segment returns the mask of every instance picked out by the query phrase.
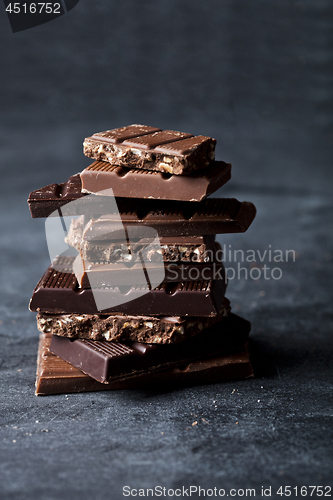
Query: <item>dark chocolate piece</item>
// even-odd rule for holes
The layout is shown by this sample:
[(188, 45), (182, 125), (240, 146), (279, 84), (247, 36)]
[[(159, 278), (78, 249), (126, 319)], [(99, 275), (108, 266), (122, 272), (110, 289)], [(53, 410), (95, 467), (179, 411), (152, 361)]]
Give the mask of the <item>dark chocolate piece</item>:
[[(194, 236), (202, 234), (217, 234), (245, 232), (251, 224), (256, 214), (256, 210), (252, 202), (240, 202), (235, 199), (211, 198), (200, 203), (188, 202), (177, 202), (158, 200), (141, 200), (118, 198), (117, 202), (123, 225), (136, 225), (140, 228), (138, 237), (142, 237), (142, 226), (148, 226), (154, 228), (158, 231), (159, 236)], [(60, 209), (65, 204), (63, 196), (59, 196), (55, 184), (44, 188), (43, 197), (41, 197), (42, 189), (31, 193), (28, 200), (32, 217), (47, 217), (53, 212)], [(105, 213), (105, 207), (109, 205), (107, 197), (81, 194), (82, 202), (79, 207), (74, 207), (72, 215), (92, 214), (97, 212), (101, 214)], [(79, 175), (71, 177), (68, 183), (60, 185), (62, 190), (66, 190), (66, 203), (78, 198), (77, 191), (81, 183)], [(119, 231), (113, 230), (112, 239), (123, 238), (123, 229), (119, 237)], [(73, 193), (73, 199), (69, 199)], [(93, 197), (93, 204), (90, 198)]]
[(102, 195), (107, 195), (107, 190), (111, 188), (115, 197), (157, 199), (187, 201), (201, 201), (213, 193), (231, 179), (231, 165), (220, 161), (213, 162), (207, 169), (201, 170), (191, 175), (183, 176), (178, 176), (162, 172), (134, 169), (129, 169), (101, 161), (96, 161), (80, 173), (82, 185), (82, 192), (87, 193), (98, 193), (102, 191)]
[(105, 390), (158, 388), (169, 388), (190, 385), (229, 381), (249, 378), (254, 376), (246, 348), (240, 349), (236, 353), (211, 357), (206, 359), (192, 362), (183, 366), (163, 371), (143, 374), (129, 378), (123, 381), (119, 380), (106, 384), (99, 383), (70, 364), (50, 352), (49, 347), (51, 340), (51, 334), (45, 334), (41, 333), (39, 343), (36, 379), (36, 395), (66, 394), (84, 392)]
[(72, 340), (66, 337), (52, 336), (50, 351), (101, 383), (108, 383), (113, 380), (122, 379), (143, 373), (169, 368), (214, 355), (232, 353), (246, 345), (250, 329), (250, 323), (232, 314), (216, 324), (190, 339), (174, 344), (161, 345), (145, 344), (134, 342), (127, 345), (117, 342), (96, 341), (83, 339)]
[(64, 205), (72, 201), (82, 198), (81, 187), (81, 182), (79, 174), (77, 174), (70, 177), (65, 183), (57, 184), (51, 184), (36, 190), (30, 193), (28, 200), (30, 211), (33, 218), (40, 218), (47, 217), (54, 211), (59, 209)]
[[(222, 280), (200, 281), (177, 283), (163, 283), (152, 290), (146, 285), (139, 285), (124, 289), (117, 287), (110, 288), (80, 289), (74, 274), (55, 271), (51, 265), (44, 274), (34, 290), (30, 303), (30, 310), (58, 314), (64, 314), (77, 313), (90, 314), (115, 312), (133, 315), (189, 316), (214, 316), (218, 314), (222, 305), (226, 287), (226, 283)], [(119, 304), (98, 310), (95, 300), (96, 296), (101, 304)]]
[(74, 314), (49, 314), (37, 313), (37, 326), (39, 331), (65, 337), (97, 340), (123, 342), (134, 341), (155, 344), (163, 344), (179, 342), (191, 337), (199, 333), (206, 328), (211, 326), (230, 314), (230, 302), (225, 298), (219, 315), (210, 318), (196, 317), (167, 317), (145, 316), (133, 316), (117, 314), (104, 315)]
[[(136, 237), (136, 230), (138, 237), (143, 237), (144, 227), (154, 228), (160, 236), (194, 236), (200, 234), (209, 235), (213, 234), (243, 232), (247, 230), (255, 216), (256, 210), (253, 204), (249, 202), (240, 202), (235, 199), (218, 199), (210, 198), (199, 204), (194, 203), (153, 201), (142, 200), (140, 207), (128, 202), (126, 210), (121, 200), (118, 204), (123, 225), (131, 228), (132, 237)], [(83, 239), (110, 240), (119, 237), (123, 230), (119, 229), (118, 214), (107, 214), (90, 220), (84, 229)]]
[[(205, 136), (196, 136), (186, 133), (167, 130), (154, 129), (141, 125), (132, 125), (95, 134), (91, 137), (86, 138), (83, 145), (85, 155), (98, 160), (125, 167), (145, 169), (151, 171), (159, 171), (177, 175), (190, 173), (196, 170), (207, 167), (215, 158), (215, 150), (216, 140)], [(139, 131), (135, 137), (135, 130)]]

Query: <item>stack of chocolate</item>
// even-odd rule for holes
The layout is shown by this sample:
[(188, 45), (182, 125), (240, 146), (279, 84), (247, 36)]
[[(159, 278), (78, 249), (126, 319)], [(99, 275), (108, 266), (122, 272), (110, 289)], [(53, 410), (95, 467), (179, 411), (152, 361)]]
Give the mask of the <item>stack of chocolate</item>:
[(215, 139), (139, 125), (133, 125), (92, 135), (84, 141), (84, 153), (95, 160), (89, 167), (60, 185), (52, 184), (30, 194), (28, 202), (33, 217), (41, 217), (74, 215), (64, 240), (78, 255), (59, 254), (35, 287), (29, 308), (37, 313), (37, 327), (41, 331), (37, 368), (36, 395), (140, 387), (152, 385), (191, 384), (245, 378), (253, 375), (246, 347), (250, 328), (249, 322), (231, 313), (229, 301), (225, 297), (226, 279), (221, 257), (221, 248), (215, 240), (216, 234), (245, 232), (253, 221), (256, 211), (252, 203), (220, 198), (206, 198), (230, 179), (231, 165), (215, 159)]

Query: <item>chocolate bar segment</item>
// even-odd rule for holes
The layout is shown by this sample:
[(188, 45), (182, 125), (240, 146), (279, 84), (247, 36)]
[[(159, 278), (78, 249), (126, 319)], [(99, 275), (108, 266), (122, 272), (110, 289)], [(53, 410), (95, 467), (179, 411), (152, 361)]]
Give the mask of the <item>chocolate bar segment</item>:
[(245, 379), (254, 376), (251, 366), (246, 346), (233, 354), (216, 356), (192, 362), (179, 367), (157, 372), (147, 373), (132, 377), (122, 381), (118, 380), (107, 384), (101, 384), (49, 351), (52, 334), (41, 333), (39, 343), (36, 379), (36, 395), (40, 396), (44, 395), (76, 393), (93, 391), (157, 387), (161, 388), (166, 387), (170, 388), (188, 385), (203, 384), (233, 380)]
[(213, 193), (231, 179), (231, 165), (220, 161), (215, 161), (207, 168), (186, 176), (178, 176), (162, 172), (137, 169), (131, 169), (100, 161), (96, 161), (80, 173), (82, 185), (82, 192), (87, 193), (98, 193), (102, 191), (105, 196), (107, 194), (107, 190), (111, 188), (114, 196), (118, 197), (148, 199), (157, 199), (187, 201), (201, 201)]
[(54, 211), (59, 209), (64, 205), (72, 201), (82, 198), (80, 174), (77, 174), (70, 177), (65, 183), (57, 184), (52, 184), (39, 189), (30, 193), (28, 200), (30, 211), (33, 218), (38, 218), (47, 217)]
[(193, 134), (179, 132), (168, 130), (163, 131), (161, 130), (144, 136), (136, 137), (138, 138), (133, 137), (129, 139), (124, 140), (122, 144), (125, 146), (135, 147), (141, 149), (150, 150), (168, 143), (172, 143), (178, 141), (182, 141), (184, 139), (193, 137)]
[[(199, 234), (209, 235), (213, 234), (245, 232), (252, 222), (257, 211), (251, 202), (240, 202), (235, 199), (218, 199), (210, 198), (199, 204), (174, 202), (150, 202), (143, 200), (140, 207), (130, 203), (126, 209), (121, 199), (118, 203), (121, 219), (124, 226), (131, 226), (132, 236), (140, 237), (144, 236), (142, 228), (146, 226), (155, 229), (160, 236), (168, 237), (175, 236), (195, 236)], [(91, 220), (84, 230), (84, 239), (93, 239), (108, 240), (115, 239), (120, 236), (119, 224), (117, 214), (108, 214)]]
[(152, 134), (161, 130), (161, 129), (153, 127), (135, 124), (130, 126), (118, 128), (116, 129), (110, 130), (96, 134), (94, 136), (102, 139), (107, 142), (113, 143), (114, 144), (123, 142), (125, 140), (149, 134)]
[[(164, 263), (164, 282), (204, 281), (221, 279), (226, 282), (225, 272), (221, 261), (222, 251), (220, 244), (215, 242), (213, 237), (184, 238), (183, 245), (179, 245), (180, 238), (174, 238), (161, 238), (161, 247), (156, 249), (153, 245), (148, 248), (143, 248), (143, 253), (136, 243), (129, 245), (122, 243), (121, 253), (117, 253), (117, 248), (105, 242), (77, 242), (75, 237), (65, 241), (76, 243), (76, 248), (80, 250), (80, 254), (75, 258), (59, 258), (54, 263), (55, 269), (67, 272), (73, 272), (82, 288), (129, 285), (135, 283), (144, 285), (147, 281), (145, 276), (142, 272), (142, 259), (151, 283), (160, 275), (161, 260), (156, 258), (162, 253)], [(190, 240), (192, 244), (206, 242), (193, 249), (189, 244)], [(91, 255), (92, 260), (87, 259)]]
[[(160, 237), (196, 236), (201, 234), (208, 235), (227, 233), (245, 232), (252, 222), (257, 211), (251, 202), (240, 202), (235, 199), (218, 199), (210, 198), (199, 204), (187, 202), (173, 202), (154, 200), (127, 200), (121, 197), (117, 202), (122, 224), (131, 228), (131, 238), (145, 238), (145, 227), (156, 229)], [(83, 235), (83, 240), (111, 240), (123, 238), (123, 228), (119, 226), (119, 213), (110, 213), (91, 218), (84, 228)]]
[[(177, 175), (186, 174), (207, 167), (215, 158), (215, 150), (216, 140), (205, 136), (194, 136), (190, 134), (168, 130), (164, 131), (156, 129), (150, 133), (144, 134), (140, 131), (149, 130), (146, 126), (138, 125), (131, 126), (95, 134), (84, 141), (84, 154), (89, 157), (127, 168), (138, 168), (153, 171), (159, 171)], [(138, 137), (132, 136), (136, 126), (140, 132)], [(125, 134), (132, 134), (127, 138)]]
[(225, 299), (219, 315), (211, 318), (195, 317), (169, 317), (147, 316), (133, 316), (117, 314), (104, 315), (74, 314), (51, 314), (37, 313), (37, 327), (42, 332), (72, 338), (122, 342), (135, 341), (143, 343), (160, 344), (176, 343), (196, 335), (205, 329), (220, 321), (230, 314), (230, 305), (229, 300)]
[(104, 235), (99, 233), (99, 226), (95, 226), (96, 222), (91, 220), (85, 225), (85, 220), (83, 216), (72, 220), (65, 241), (80, 252), (81, 256), (84, 260), (96, 262), (124, 262), (128, 263), (137, 261), (141, 262), (140, 254), (143, 254), (145, 262), (160, 262), (162, 256), (164, 262), (212, 262), (216, 252), (215, 247), (214, 236), (210, 235), (205, 236), (191, 237), (182, 236), (176, 237), (160, 237), (159, 242), (153, 243), (150, 238), (139, 238), (128, 241), (120, 240), (108, 240), (104, 241)]
[[(87, 289), (80, 289), (75, 274), (56, 271), (51, 265), (44, 274), (34, 290), (30, 303), (30, 310), (55, 314), (92, 314), (117, 312), (132, 315), (187, 316), (216, 316), (222, 307), (226, 284), (223, 280), (200, 281), (177, 283), (163, 283), (153, 289), (149, 289), (149, 285), (139, 285), (125, 288), (120, 287)], [(102, 304), (118, 304), (98, 310), (96, 304), (96, 296)]]
[[(114, 380), (121, 379), (144, 373), (166, 369), (213, 355), (232, 353), (244, 346), (247, 341), (251, 325), (246, 320), (236, 319), (232, 314), (218, 323), (192, 338), (175, 344), (159, 345), (136, 343), (124, 344), (117, 342), (109, 342), (86, 340), (72, 340), (65, 337), (53, 336), (51, 342), (50, 351), (101, 383), (108, 383)], [(227, 326), (223, 327), (225, 322)]]
[[(235, 199), (212, 198), (205, 200), (199, 204), (192, 202), (175, 202), (160, 200), (141, 200), (118, 198), (117, 203), (123, 224), (127, 225), (148, 226), (156, 229), (160, 236), (194, 236), (202, 234), (217, 234), (245, 232), (251, 224), (256, 214), (255, 206), (249, 202), (240, 202)], [(72, 216), (87, 214), (105, 213), (105, 207), (109, 206), (108, 197), (82, 194), (77, 196), (78, 185), (81, 190), (81, 181), (79, 175), (71, 177), (68, 186), (66, 203), (82, 197), (82, 204), (73, 208)], [(28, 201), (32, 217), (47, 217), (53, 212), (60, 209), (65, 203), (63, 198), (57, 194), (56, 185), (46, 186), (47, 198), (41, 196), (41, 189), (30, 194)], [(113, 227), (111, 239), (117, 239), (117, 231)], [(109, 217), (110, 222), (116, 222), (116, 218)], [(142, 237), (142, 228), (138, 232), (138, 237)], [(61, 185), (64, 190), (67, 183)], [(73, 194), (72, 200), (69, 198)]]
[[(73, 271), (81, 288), (90, 288), (92, 282), (95, 287), (111, 286), (115, 284), (118, 286), (130, 285), (132, 283), (144, 284), (146, 282), (142, 270), (142, 266), (141, 262), (136, 262), (131, 265), (124, 263), (95, 263), (83, 260), (79, 255), (74, 261), (73, 266)], [(166, 263), (164, 264), (165, 276), (163, 281), (167, 283), (174, 282), (215, 280), (219, 279), (226, 280), (224, 267), (221, 262), (195, 263)], [(158, 270), (154, 262), (149, 263), (145, 263), (145, 269), (148, 273), (148, 276), (157, 276)]]

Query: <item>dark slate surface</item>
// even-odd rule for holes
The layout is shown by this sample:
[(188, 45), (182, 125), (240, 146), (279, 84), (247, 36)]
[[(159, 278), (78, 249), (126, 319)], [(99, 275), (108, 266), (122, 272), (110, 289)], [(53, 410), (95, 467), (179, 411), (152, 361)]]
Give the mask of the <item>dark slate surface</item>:
[[(5, 76), (0, 81), (1, 181), (1, 223), (0, 383), (1, 398), (0, 435), (0, 497), (4, 499), (122, 499), (122, 486), (137, 488), (200, 486), (204, 488), (255, 488), (259, 498), (262, 485), (276, 493), (279, 486), (332, 485), (332, 257), (332, 149), (330, 85), (332, 17), (331, 3), (325, 0), (254, 2), (210, 0), (196, 3), (188, 0), (97, 2), (81, 0), (76, 8), (58, 20), (13, 36), (3, 10), (0, 14), (1, 64)], [(82, 139), (90, 133), (135, 122), (211, 135), (218, 139), (217, 157), (233, 163), (233, 179), (217, 194), (254, 201), (259, 213), (248, 233), (218, 238), (227, 249), (296, 251), (295, 262), (268, 263), (267, 256), (263, 265), (282, 268), (282, 279), (230, 280), (228, 292), (234, 311), (253, 322), (251, 347), (256, 377), (252, 380), (191, 388), (168, 392), (131, 391), (38, 397), (34, 395), (35, 363), (38, 337), (34, 315), (26, 309), (32, 290), (48, 264), (43, 221), (30, 219), (26, 199), (30, 191), (52, 182), (61, 182), (90, 163), (81, 153)]]

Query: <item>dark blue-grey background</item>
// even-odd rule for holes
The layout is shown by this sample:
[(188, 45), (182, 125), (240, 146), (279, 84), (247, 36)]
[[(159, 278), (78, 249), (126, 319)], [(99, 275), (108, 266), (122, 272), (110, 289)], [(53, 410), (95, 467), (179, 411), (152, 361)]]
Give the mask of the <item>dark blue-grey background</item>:
[[(0, 8), (1, 72), (0, 86), (1, 222), (0, 386), (1, 396), (0, 445), (0, 498), (13, 499), (122, 499), (122, 486), (140, 487), (198, 485), (204, 488), (256, 488), (259, 498), (261, 486), (292, 486), (332, 484), (332, 260), (332, 61), (332, 4), (330, 0), (208, 0), (204, 1), (182, 0), (81, 0), (74, 10), (59, 19), (27, 31), (13, 34), (4, 10)], [(296, 262), (281, 263), (282, 280), (230, 280), (228, 294), (235, 311), (252, 321), (252, 348), (256, 378), (248, 381), (197, 387), (167, 393), (128, 391), (35, 398), (34, 393), (35, 362), (38, 336), (34, 315), (26, 309), (34, 286), (48, 265), (43, 220), (31, 220), (26, 202), (29, 192), (51, 182), (61, 182), (90, 163), (82, 154), (82, 139), (95, 132), (136, 122), (213, 136), (218, 140), (217, 158), (233, 163), (233, 180), (217, 194), (255, 202), (259, 215), (246, 235), (219, 236), (219, 242), (243, 249), (295, 249)]]

